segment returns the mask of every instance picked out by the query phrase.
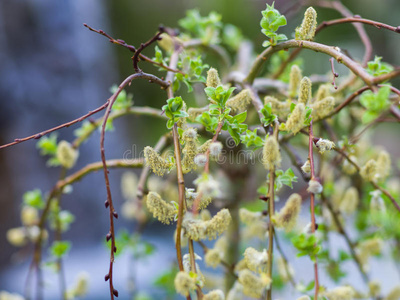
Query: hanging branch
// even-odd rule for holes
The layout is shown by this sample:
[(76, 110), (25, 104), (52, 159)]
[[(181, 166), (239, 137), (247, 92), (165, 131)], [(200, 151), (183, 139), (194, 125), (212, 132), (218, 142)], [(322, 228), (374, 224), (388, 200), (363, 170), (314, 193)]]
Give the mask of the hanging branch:
[[(108, 38), (111, 43), (119, 45), (126, 48), (131, 51), (131, 52), (136, 53), (136, 48), (133, 46), (128, 44), (123, 40), (119, 39), (115, 39), (102, 30), (97, 30), (84, 23), (83, 25), (91, 31), (95, 32)], [(171, 68), (168, 66), (157, 62), (142, 54), (140, 54), (139, 57), (141, 59), (166, 70), (169, 71), (176, 73), (180, 73), (184, 75), (186, 74), (180, 70)]]
[[(275, 184), (275, 164), (271, 164), (269, 171), (269, 179), (268, 202), (269, 221), (268, 226), (268, 267), (267, 274), (269, 278), (272, 278), (273, 256), (273, 244), (275, 232), (274, 230), (274, 226), (272, 222), (273, 217), (275, 213), (275, 200), (274, 196)], [(273, 134), (274, 138), (278, 141), (279, 126), (279, 122), (275, 120)], [(272, 285), (267, 291), (267, 300), (272, 300)]]
[[(315, 175), (315, 170), (313, 154), (313, 138), (314, 140), (313, 131), (313, 124), (312, 120), (311, 120), (309, 128), (309, 155), (311, 174), (311, 180), (316, 180)], [(312, 233), (314, 234), (316, 229), (315, 212), (315, 194), (311, 192), (310, 195), (311, 218), (311, 223)], [(315, 255), (314, 270), (315, 286), (314, 299), (318, 299), (319, 286), (318, 271), (318, 267), (317, 258)]]

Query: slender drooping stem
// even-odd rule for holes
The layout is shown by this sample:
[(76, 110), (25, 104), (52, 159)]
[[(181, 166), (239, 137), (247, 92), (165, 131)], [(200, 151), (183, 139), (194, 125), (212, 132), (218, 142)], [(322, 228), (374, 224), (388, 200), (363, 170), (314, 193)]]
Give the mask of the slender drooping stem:
[[(311, 180), (316, 180), (315, 175), (315, 170), (313, 154), (313, 128), (312, 119), (309, 128), (309, 155), (311, 174)], [(311, 191), (310, 195), (310, 199), (311, 219), (311, 223), (312, 233), (314, 234), (316, 229), (315, 212), (315, 195)], [(315, 290), (314, 295), (314, 299), (318, 299), (319, 286), (318, 271), (318, 267), (317, 258), (315, 255), (314, 260), (315, 260), (314, 265)]]
[[(273, 250), (274, 234), (275, 234), (273, 225), (272, 220), (275, 213), (275, 201), (274, 197), (275, 181), (275, 165), (272, 165), (269, 170), (269, 179), (268, 202), (269, 221), (268, 226), (268, 267), (267, 274), (269, 278), (272, 278), (273, 258)], [(273, 135), (278, 142), (279, 124), (277, 120), (274, 124), (274, 128)], [(272, 285), (267, 291), (267, 300), (272, 300)]]

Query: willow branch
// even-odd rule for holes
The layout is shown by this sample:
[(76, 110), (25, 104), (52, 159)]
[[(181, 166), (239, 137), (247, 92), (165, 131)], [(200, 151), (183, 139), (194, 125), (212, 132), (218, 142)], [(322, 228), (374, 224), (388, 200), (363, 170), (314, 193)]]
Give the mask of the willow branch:
[[(83, 25), (91, 31), (95, 32), (108, 38), (111, 43), (119, 45), (126, 48), (133, 53), (136, 53), (136, 48), (133, 46), (128, 44), (123, 40), (119, 39), (115, 39), (108, 34), (102, 30), (97, 30), (84, 23)], [(139, 58), (152, 64), (171, 72), (178, 73), (185, 75), (185, 73), (180, 70), (171, 68), (168, 66), (161, 63), (159, 63), (140, 53)]]
[(353, 257), (354, 262), (355, 262), (360, 273), (366, 285), (370, 282), (367, 273), (363, 270), (361, 262), (355, 250), (354, 244), (351, 240), (348, 234), (342, 224), (339, 218), (338, 214), (333, 207), (330, 201), (328, 201), (323, 193), (321, 193), (321, 198), (324, 204), (326, 205), (332, 216), (339, 233), (342, 235), (346, 242), (349, 248), (351, 256)]
[[(111, 121), (123, 116), (132, 114), (133, 115), (137, 115), (150, 116), (163, 119), (167, 119), (166, 115), (163, 115), (161, 110), (150, 107), (143, 106), (145, 107), (131, 107), (124, 109), (115, 111), (110, 113), (108, 120)], [(80, 145), (91, 136), (92, 133), (101, 125), (103, 117), (101, 117), (91, 122), (92, 127), (86, 131), (83, 135), (75, 139), (72, 144), (74, 148), (79, 148)]]
[[(311, 180), (316, 180), (315, 175), (315, 170), (313, 154), (313, 124), (312, 119), (309, 128), (309, 155), (311, 174)], [(315, 194), (311, 192), (310, 195), (311, 217), (311, 224), (312, 232), (314, 235), (316, 227), (315, 214)], [(314, 299), (318, 299), (319, 286), (318, 269), (317, 257), (315, 255), (314, 260), (315, 258), (314, 267), (315, 288), (314, 295)]]
[(291, 40), (284, 42), (280, 43), (275, 46), (271, 46), (264, 50), (256, 59), (251, 68), (249, 73), (244, 81), (249, 84), (252, 84), (254, 80), (259, 73), (265, 61), (266, 61), (275, 53), (281, 50), (285, 50), (291, 48), (303, 48), (326, 54), (334, 58), (337, 62), (342, 63), (361, 79), (369, 86), (375, 83), (373, 77), (360, 65), (341, 52), (337, 47), (329, 46), (322, 44), (314, 42), (308, 41), (304, 41)]
[[(400, 206), (392, 195), (385, 189), (380, 186), (375, 182), (374, 181), (370, 181), (370, 182), (375, 188), (379, 190), (390, 199), (390, 200), (396, 209), (400, 212)], [(343, 150), (338, 148), (334, 148), (334, 152), (335, 151), (339, 153), (351, 164), (355, 167), (358, 172), (361, 170), (360, 166), (349, 157)]]
[[(269, 170), (269, 179), (268, 202), (269, 220), (268, 229), (268, 266), (267, 275), (272, 279), (273, 255), (273, 245), (275, 232), (274, 230), (274, 226), (272, 222), (273, 217), (275, 213), (275, 201), (274, 197), (275, 181), (275, 167), (276, 166), (272, 165)], [(273, 135), (278, 142), (279, 124), (277, 119), (274, 124), (274, 128)], [(267, 291), (267, 295), (266, 300), (272, 300), (272, 284)]]
[[(14, 142), (0, 146), (0, 150), (1, 149), (33, 139), (39, 139), (43, 136), (63, 128), (68, 127), (82, 121), (95, 114), (103, 110), (109, 106), (109, 99), (103, 105), (99, 107), (92, 111), (90, 111), (86, 114), (76, 119), (71, 121), (41, 132), (35, 134), (24, 138), (19, 138), (14, 140)], [(138, 73), (132, 75), (127, 78), (128, 82), (127, 81), (125, 85), (132, 80), (136, 78), (142, 78), (148, 80), (152, 83), (155, 83), (159, 85), (164, 89), (168, 87), (169, 85), (167, 82), (151, 74), (143, 73)], [(128, 78), (132, 78), (129, 81)]]

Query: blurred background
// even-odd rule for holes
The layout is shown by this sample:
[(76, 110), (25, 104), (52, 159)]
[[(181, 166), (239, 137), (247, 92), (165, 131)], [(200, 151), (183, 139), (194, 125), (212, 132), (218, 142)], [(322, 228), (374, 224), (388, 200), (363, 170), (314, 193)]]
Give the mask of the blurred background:
[[(149, 39), (156, 31), (160, 24), (170, 27), (178, 27), (177, 21), (185, 16), (185, 10), (198, 8), (203, 16), (214, 10), (222, 15), (222, 22), (236, 25), (248, 39), (254, 42), (256, 51), (260, 53), (263, 39), (259, 24), (266, 2), (257, 0), (148, 0), (120, 1), (82, 0), (55, 1), (45, 0), (0, 0), (0, 145), (74, 119), (103, 104), (110, 95), (109, 88), (133, 72), (130, 51), (107, 42), (106, 38), (83, 28), (83, 22), (136, 46)], [(54, 184), (59, 172), (57, 168), (46, 168), (46, 158), (41, 157), (35, 147), (36, 141), (29, 141), (0, 151), (0, 290), (22, 293), (31, 255), (30, 249), (22, 251), (11, 246), (6, 240), (6, 230), (20, 225), (20, 209), (23, 192), (39, 187), (43, 192), (50, 190)], [(84, 270), (90, 274), (91, 285), (88, 299), (108, 299), (108, 288), (103, 279), (107, 269), (109, 251), (104, 247), (103, 240), (108, 228), (108, 212), (104, 209), (105, 191), (101, 172), (90, 175), (74, 185), (74, 193), (63, 197), (63, 206), (77, 217), (64, 239), (72, 240), (73, 247), (66, 261), (66, 276), (68, 286), (74, 281), (77, 273)], [(129, 116), (115, 121), (115, 131), (106, 137), (106, 158), (121, 158), (127, 150), (142, 149), (146, 145), (154, 145), (160, 133), (165, 131), (164, 122), (144, 117)], [(140, 289), (157, 295), (157, 291), (150, 289), (154, 276), (171, 265), (175, 258), (173, 242), (170, 238), (173, 227), (159, 226), (155, 222), (144, 231), (145, 239), (157, 247), (155, 257), (134, 266)], [(343, 2), (351, 11), (364, 17), (397, 26), (400, 7), (400, 1), (351, 0)], [(363, 53), (363, 47), (352, 25), (346, 24), (327, 29), (319, 35), (317, 41), (345, 49), (361, 60)], [(374, 55), (383, 56), (383, 60), (396, 66), (400, 65), (400, 36), (392, 32), (379, 30), (370, 26), (365, 28), (375, 46)], [(132, 94), (135, 105), (147, 105), (159, 108), (165, 103), (164, 94), (144, 81), (136, 81), (127, 91)], [(296, 6), (297, 1), (277, 0), (274, 6), (287, 15), (288, 23), (281, 31), (290, 38), (301, 21), (305, 8)], [(97, 132), (81, 147), (79, 161), (72, 171), (79, 169), (88, 163), (100, 160), (99, 137)], [(330, 68), (327, 57), (303, 50), (305, 74), (325, 74)], [(126, 298), (127, 278), (132, 275), (132, 263), (127, 256), (123, 256), (115, 263), (117, 284), (122, 300)], [(45, 276), (47, 299), (58, 299), (58, 286), (50, 271)], [(118, 208), (122, 202), (119, 184), (122, 171), (112, 170), (111, 175), (111, 184)], [(336, 11), (316, 7), (319, 21), (341, 17)], [(74, 127), (59, 131), (59, 139), (72, 140)], [(131, 229), (136, 225), (118, 219), (117, 226)], [(380, 132), (385, 132), (377, 128), (376, 139), (380, 144), (388, 142)], [(148, 72), (157, 72), (156, 68), (142, 62), (141, 67)], [(153, 58), (153, 48), (149, 47), (144, 53)]]

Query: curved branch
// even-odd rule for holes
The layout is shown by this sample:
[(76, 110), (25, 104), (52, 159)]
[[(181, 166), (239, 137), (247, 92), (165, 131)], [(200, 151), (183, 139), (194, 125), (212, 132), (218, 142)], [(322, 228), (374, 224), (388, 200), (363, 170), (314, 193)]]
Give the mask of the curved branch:
[[(108, 107), (110, 99), (114, 97), (114, 95), (106, 101), (103, 105), (88, 113), (78, 118), (66, 123), (57, 126), (52, 128), (32, 135), (24, 138), (15, 139), (13, 142), (0, 146), (0, 149), (6, 148), (32, 139), (39, 139), (43, 136), (63, 128), (68, 127), (84, 120), (96, 113), (101, 111)], [(141, 73), (137, 73), (129, 76), (124, 82), (126, 81), (124, 86), (132, 80), (136, 78), (142, 78), (147, 80), (151, 83), (155, 83), (159, 85), (165, 90), (169, 85), (169, 83), (151, 74)]]
[(360, 65), (341, 52), (337, 47), (329, 46), (322, 44), (314, 42), (308, 41), (304, 41), (290, 40), (285, 42), (280, 43), (275, 46), (269, 47), (262, 52), (257, 58), (253, 64), (248, 75), (247, 76), (244, 81), (247, 83), (252, 84), (254, 80), (259, 73), (265, 61), (269, 59), (273, 54), (281, 50), (285, 50), (291, 48), (303, 48), (326, 54), (332, 57), (338, 61), (336, 62), (342, 63), (348, 68), (356, 75), (362, 79), (370, 87), (373, 83), (377, 83), (379, 82), (374, 82), (374, 78)]

